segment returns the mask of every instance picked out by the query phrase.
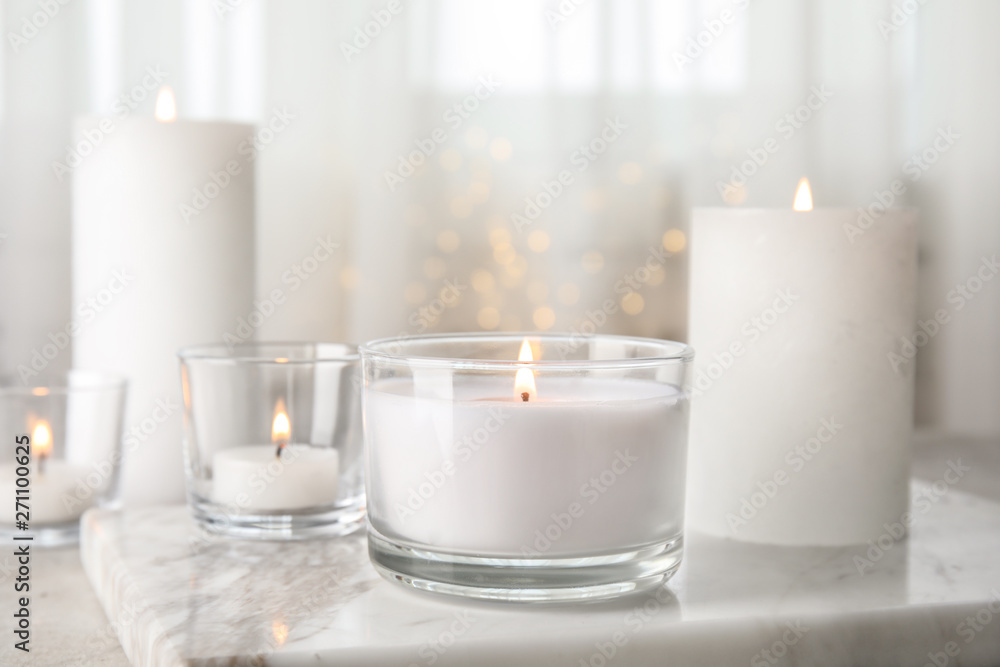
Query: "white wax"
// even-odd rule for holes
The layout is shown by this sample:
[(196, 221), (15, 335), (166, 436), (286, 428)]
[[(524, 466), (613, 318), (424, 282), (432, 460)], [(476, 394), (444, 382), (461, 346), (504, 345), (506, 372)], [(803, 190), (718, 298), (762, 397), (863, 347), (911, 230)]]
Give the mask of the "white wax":
[(909, 361), (894, 369), (888, 354), (899, 351), (900, 339), (913, 333), (916, 296), (916, 229), (913, 211), (891, 210), (851, 243), (844, 225), (857, 225), (857, 213), (849, 210), (818, 210), (802, 213), (786, 210), (695, 209), (692, 222), (689, 343), (695, 348), (688, 509), (689, 528), (742, 540), (793, 545), (843, 545), (875, 539), (907, 510), (914, 367)]
[(374, 529), (393, 539), (459, 553), (513, 556), (606, 553), (676, 537), (682, 528), (688, 402), (676, 388), (639, 380), (540, 377), (536, 380), (540, 398), (526, 403), (513, 399), (513, 377), (452, 378), (444, 375), (413, 380), (380, 380), (368, 389), (365, 404), (365, 431), (369, 481), (368, 511)]
[(249, 512), (256, 510), (291, 510), (332, 504), (336, 501), (338, 492), (339, 464), (338, 451), (328, 447), (314, 447), (298, 444), (289, 444), (278, 460), (275, 445), (246, 445), (221, 450), (213, 456), (212, 479), (212, 500), (238, 511)]
[[(30, 508), (29, 527), (35, 528), (45, 525), (59, 524), (77, 520), (85, 510), (93, 505), (95, 497), (103, 491), (86, 488), (91, 492), (82, 499), (78, 497), (77, 488), (85, 479), (92, 469), (60, 460), (46, 461), (44, 473), (39, 474), (35, 461), (32, 462), (30, 478), (30, 497), (26, 501)], [(0, 466), (0, 494), (4, 501), (0, 503), (0, 522), (10, 527), (15, 524), (16, 466), (7, 464)]]
[[(77, 327), (73, 334), (73, 362), (77, 368), (117, 372), (129, 378), (122, 488), (123, 499), (130, 504), (181, 502), (184, 497), (181, 402), (176, 353), (181, 346), (221, 340), (227, 332), (236, 336), (240, 318), (247, 318), (253, 308), (254, 270), (254, 165), (244, 161), (237, 148), (254, 131), (250, 125), (216, 122), (158, 122), (152, 119), (130, 118), (117, 123), (72, 172), (73, 317)], [(95, 131), (102, 119), (79, 119), (75, 126), (76, 142), (103, 134)], [(195, 206), (195, 189), (201, 193), (196, 214), (184, 221), (180, 205)], [(236, 162), (240, 172), (234, 175), (225, 170), (227, 163)]]

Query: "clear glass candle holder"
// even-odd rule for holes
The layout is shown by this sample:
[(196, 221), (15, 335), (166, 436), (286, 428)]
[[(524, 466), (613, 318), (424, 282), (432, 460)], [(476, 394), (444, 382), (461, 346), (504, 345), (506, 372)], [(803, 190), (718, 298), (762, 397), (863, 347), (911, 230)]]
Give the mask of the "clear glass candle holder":
[(361, 527), (364, 514), (364, 485), (360, 401), (360, 363), (355, 345), (316, 343), (247, 343), (230, 347), (224, 344), (189, 347), (179, 351), (185, 416), (184, 443), (188, 498), (195, 518), (209, 531), (243, 538), (296, 539), (347, 534)]
[(78, 542), (80, 515), (90, 507), (117, 508), (119, 500), (119, 477), (126, 382), (122, 377), (87, 371), (72, 371), (49, 384), (30, 387), (11, 384), (0, 386), (0, 431), (7, 440), (0, 466), (0, 532), (7, 538), (32, 536), (31, 543), (55, 546)]
[(383, 339), (362, 345), (370, 558), (384, 577), (421, 589), (478, 598), (527, 601), (551, 601), (610, 597), (660, 585), (681, 563), (689, 399), (684, 389), (693, 351), (683, 343), (606, 335), (513, 334), (462, 334)]

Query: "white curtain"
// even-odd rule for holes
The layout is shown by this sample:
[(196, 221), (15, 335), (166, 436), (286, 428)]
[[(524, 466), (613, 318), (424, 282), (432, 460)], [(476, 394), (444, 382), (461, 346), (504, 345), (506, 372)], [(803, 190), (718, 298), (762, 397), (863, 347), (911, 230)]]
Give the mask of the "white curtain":
[[(1000, 249), (997, 106), (1000, 99), (1000, 5), (986, 0), (920, 3), (915, 0), (430, 0), (355, 2), (312, 0), (67, 0), (3, 0), (0, 80), (0, 372), (11, 374), (70, 319), (68, 186), (51, 168), (66, 153), (72, 116), (105, 113), (153, 67), (166, 72), (183, 118), (244, 120), (263, 125), (276, 112), (295, 117), (262, 151), (258, 161), (257, 292), (264, 295), (323, 238), (341, 244), (338, 256), (318, 267), (260, 331), (260, 338), (349, 339), (463, 329), (585, 329), (684, 338), (686, 325), (686, 224), (692, 205), (787, 206), (800, 175), (810, 177), (818, 206), (866, 207), (896, 178), (908, 186), (902, 202), (922, 210), (921, 319), (949, 306), (948, 293)], [(918, 354), (918, 418), (924, 424), (971, 433), (1000, 431), (1000, 279), (987, 283)], [(719, 189), (771, 137), (780, 147), (738, 188)], [(912, 162), (949, 130), (957, 139), (930, 161)], [(71, 366), (68, 350), (51, 362), (53, 371)], [(149, 98), (134, 113), (152, 114)], [(514, 213), (530, 221), (519, 231)]]

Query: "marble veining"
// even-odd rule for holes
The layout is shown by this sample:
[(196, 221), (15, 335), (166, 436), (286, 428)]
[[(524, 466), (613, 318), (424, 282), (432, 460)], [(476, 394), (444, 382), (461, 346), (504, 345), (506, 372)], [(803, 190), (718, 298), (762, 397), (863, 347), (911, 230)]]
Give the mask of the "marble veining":
[[(301, 543), (243, 542), (205, 536), (195, 527), (185, 507), (154, 508), (114, 513), (93, 510), (85, 516), (81, 551), (85, 569), (133, 665), (382, 665), (601, 665), (608, 664), (771, 665), (925, 664), (952, 641), (960, 653), (947, 664), (999, 665), (1000, 654), (1000, 460), (990, 447), (951, 442), (921, 449), (912, 484), (916, 521), (908, 539), (842, 548), (778, 548), (689, 534), (683, 566), (663, 590), (613, 601), (580, 605), (532, 606), (454, 600), (411, 591), (382, 580), (369, 565), (364, 536)], [(958, 457), (972, 470), (939, 494), (943, 472)], [(981, 613), (973, 632), (965, 619)]]

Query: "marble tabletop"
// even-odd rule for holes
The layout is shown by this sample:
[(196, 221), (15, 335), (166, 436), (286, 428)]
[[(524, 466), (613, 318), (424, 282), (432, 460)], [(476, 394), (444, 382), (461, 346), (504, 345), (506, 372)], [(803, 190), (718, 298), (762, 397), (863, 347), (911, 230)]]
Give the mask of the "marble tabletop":
[[(609, 664), (746, 665), (842, 665), (877, 664), (1000, 665), (1000, 443), (924, 436), (919, 440), (914, 470), (913, 506), (917, 519), (908, 539), (838, 549), (766, 547), (689, 534), (684, 565), (663, 589), (609, 602), (552, 606), (459, 601), (412, 591), (380, 579), (367, 560), (364, 537), (290, 544), (243, 542), (203, 537), (182, 507), (141, 509), (118, 513), (93, 511), (84, 517), (83, 564), (110, 622), (133, 665), (318, 665), (605, 665)], [(76, 662), (38, 664), (116, 664), (117, 655), (99, 656), (88, 663), (82, 646)]]

